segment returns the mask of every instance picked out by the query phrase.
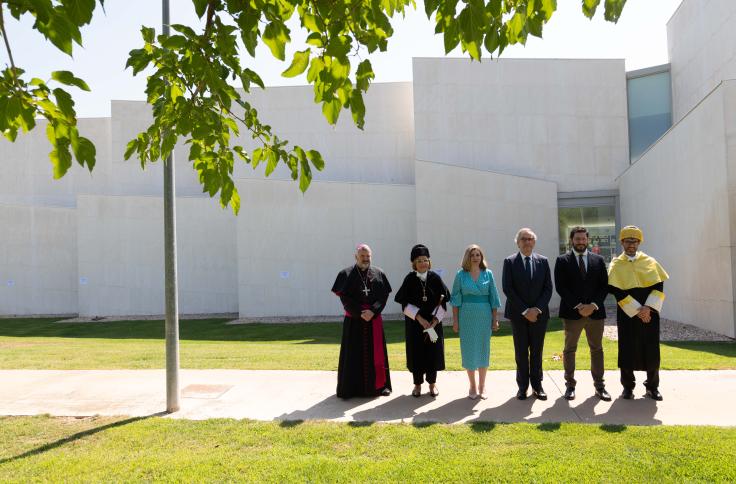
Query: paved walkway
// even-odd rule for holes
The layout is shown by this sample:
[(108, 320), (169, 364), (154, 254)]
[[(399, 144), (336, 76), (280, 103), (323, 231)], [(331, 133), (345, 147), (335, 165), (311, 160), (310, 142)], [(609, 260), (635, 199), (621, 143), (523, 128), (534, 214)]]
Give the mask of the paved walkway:
[[(514, 371), (492, 371), (488, 373), (488, 400), (471, 400), (467, 398), (467, 378), (464, 372), (441, 372), (438, 379), (439, 397), (434, 399), (425, 394), (418, 398), (411, 397), (412, 379), (407, 371), (391, 372), (394, 392), (391, 396), (370, 399), (358, 398), (345, 401), (335, 398), (336, 373), (324, 371), (181, 370), (181, 410), (170, 417), (191, 419), (226, 418), (269, 420), (299, 420), (318, 419), (339, 421), (434, 422), (456, 423), (474, 421), (518, 422), (581, 422), (636, 425), (703, 425), (736, 426), (736, 371), (662, 371), (660, 388), (665, 400), (659, 403), (643, 397), (643, 386), (636, 387), (634, 400), (619, 399), (621, 388), (616, 370), (607, 372), (608, 389), (614, 398), (612, 402), (603, 402), (593, 395), (593, 387), (589, 372), (578, 371), (577, 399), (568, 403), (563, 397), (564, 381), (562, 371), (545, 371), (544, 387), (550, 397), (546, 402), (530, 398), (525, 401), (516, 401)], [(165, 375), (163, 370), (0, 370), (0, 415), (28, 415), (47, 414), (58, 416), (121, 415), (144, 416), (157, 414), (165, 410)]]

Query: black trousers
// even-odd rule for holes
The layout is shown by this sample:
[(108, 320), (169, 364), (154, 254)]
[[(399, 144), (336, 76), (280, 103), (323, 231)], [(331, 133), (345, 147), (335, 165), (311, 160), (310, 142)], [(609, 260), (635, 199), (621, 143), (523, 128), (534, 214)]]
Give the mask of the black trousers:
[[(413, 372), (413, 379), (415, 385), (421, 385), (424, 381), (424, 372)], [(432, 384), (436, 383), (437, 371), (426, 371), (426, 382)]]
[(517, 371), (516, 375), (516, 379), (519, 390), (526, 391), (531, 383), (532, 388), (536, 390), (540, 389), (543, 378), (542, 361), (543, 348), (547, 325), (547, 321), (531, 323), (524, 318), (520, 321), (511, 321)]
[[(622, 386), (626, 389), (634, 389), (635, 385), (635, 378), (633, 369), (620, 368), (621, 379), (620, 379)], [(645, 388), (649, 390), (657, 390), (659, 385), (659, 369), (646, 370), (647, 376), (647, 380), (644, 381)]]

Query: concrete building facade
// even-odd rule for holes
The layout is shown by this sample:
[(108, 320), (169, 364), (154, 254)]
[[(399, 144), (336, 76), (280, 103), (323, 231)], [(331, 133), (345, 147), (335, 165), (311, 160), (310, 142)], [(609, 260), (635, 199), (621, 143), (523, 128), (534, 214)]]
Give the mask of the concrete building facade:
[[(409, 270), (409, 248), (419, 241), (430, 247), (434, 267), (450, 285), (467, 244), (481, 244), (498, 279), (503, 258), (516, 250), (513, 238), (518, 227), (531, 226), (538, 235), (537, 251), (553, 259), (565, 247), (567, 227), (581, 222), (590, 227), (595, 250), (610, 259), (620, 249), (615, 239), (620, 225), (638, 224), (647, 238), (641, 248), (658, 258), (671, 275), (663, 316), (736, 337), (736, 79), (736, 37), (730, 26), (736, 19), (736, 2), (685, 0), (668, 24), (670, 64), (627, 74), (623, 60), (500, 59), (478, 63), (462, 59), (414, 59), (412, 83), (374, 84), (366, 97), (366, 131), (356, 129), (347, 115), (330, 128), (312, 101), (311, 87), (282, 87), (254, 93), (250, 102), (283, 139), (321, 151), (328, 164), (302, 195), (283, 166), (265, 180), (261, 167), (237, 166), (235, 174), (243, 205), (237, 218), (203, 193), (183, 147), (176, 150), (180, 292), (180, 311), (186, 314), (236, 312), (244, 317), (338, 315), (342, 308), (329, 290), (337, 270), (352, 263), (353, 247), (360, 241), (372, 245), (375, 260), (396, 287)], [(43, 126), (13, 144), (0, 142), (5, 171), (0, 180), (0, 217), (7, 236), (0, 238), (0, 314), (146, 315), (163, 313), (162, 165), (141, 166), (122, 157), (127, 141), (145, 127), (150, 115), (144, 102), (113, 101), (111, 118), (80, 120), (80, 130), (97, 144), (98, 164), (91, 174), (75, 166), (62, 180), (52, 180)], [(400, 312), (392, 302), (387, 312)]]

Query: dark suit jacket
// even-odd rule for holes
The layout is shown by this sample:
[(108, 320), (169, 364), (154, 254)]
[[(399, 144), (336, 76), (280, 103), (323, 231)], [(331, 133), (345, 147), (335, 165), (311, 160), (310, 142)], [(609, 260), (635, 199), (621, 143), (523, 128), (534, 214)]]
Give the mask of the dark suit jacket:
[(536, 307), (542, 311), (538, 318), (539, 323), (549, 319), (549, 309), (548, 305), (551, 297), (553, 288), (551, 278), (551, 271), (546, 257), (533, 253), (530, 261), (533, 265), (533, 273), (531, 283), (529, 281), (524, 270), (523, 258), (519, 252), (504, 259), (502, 282), (502, 286), (506, 299), (504, 318), (515, 321), (526, 320), (522, 314), (527, 308)]
[(599, 255), (588, 252), (588, 266), (585, 280), (580, 273), (578, 262), (573, 252), (569, 252), (559, 256), (556, 261), (554, 271), (555, 288), (561, 299), (559, 317), (567, 319), (576, 320), (582, 317), (574, 307), (581, 303), (586, 304), (594, 303), (600, 308), (590, 315), (590, 319), (602, 319), (606, 318), (604, 303), (608, 290), (608, 284), (607, 271), (604, 259)]

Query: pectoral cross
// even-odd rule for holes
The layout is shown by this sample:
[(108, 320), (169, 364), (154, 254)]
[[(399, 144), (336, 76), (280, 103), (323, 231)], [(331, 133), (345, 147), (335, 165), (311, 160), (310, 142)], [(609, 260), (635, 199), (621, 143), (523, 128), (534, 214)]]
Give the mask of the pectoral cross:
[(364, 289), (360, 291), (365, 294), (366, 298), (371, 290), (366, 286), (364, 284)]

